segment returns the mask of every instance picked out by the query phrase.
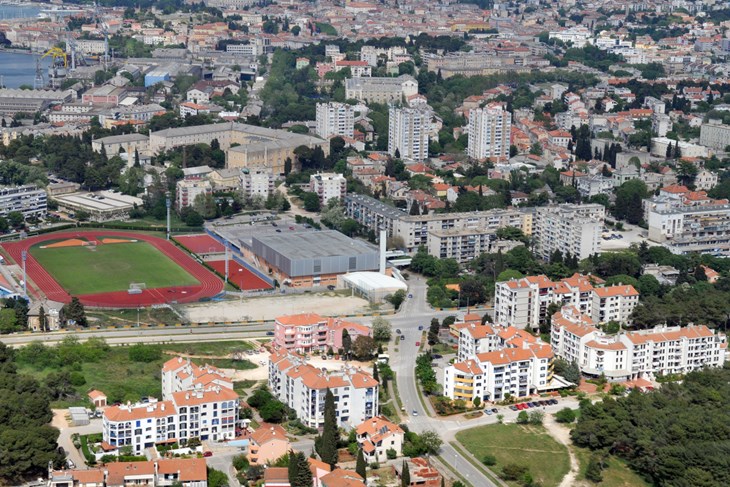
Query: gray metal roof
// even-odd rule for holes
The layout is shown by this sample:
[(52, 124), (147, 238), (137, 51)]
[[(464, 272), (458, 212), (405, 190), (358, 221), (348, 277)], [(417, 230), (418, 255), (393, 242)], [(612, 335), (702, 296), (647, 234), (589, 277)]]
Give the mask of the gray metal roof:
[(290, 260), (306, 259), (339, 256), (352, 256), (362, 254), (370, 254), (378, 250), (363, 242), (352, 239), (337, 231), (320, 231), (316, 232), (301, 232), (279, 233), (252, 237)]

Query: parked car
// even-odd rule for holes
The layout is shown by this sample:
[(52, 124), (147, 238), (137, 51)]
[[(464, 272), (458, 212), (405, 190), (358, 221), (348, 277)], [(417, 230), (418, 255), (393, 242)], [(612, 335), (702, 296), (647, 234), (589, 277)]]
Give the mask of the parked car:
[(513, 411), (517, 411), (519, 408), (515, 405), (511, 405), (510, 404), (509, 409)]
[(412, 413), (413, 416), (418, 416), (418, 412), (415, 410), (413, 410)]
[(489, 409), (485, 409), (484, 412), (487, 415), (491, 415), (493, 414), (491, 410)]
[(492, 408), (491, 411), (496, 414), (498, 411), (498, 409), (496, 408)]
[(75, 464), (71, 459), (67, 459), (66, 462), (66, 464), (69, 469), (73, 469), (75, 468)]
[(432, 354), (432, 358), (436, 359), (440, 359), (444, 357), (440, 354)]
[(213, 454), (213, 452), (209, 451), (207, 451), (203, 453), (203, 457), (211, 457)]
[(418, 329), (420, 331), (424, 330), (423, 329), (423, 326), (419, 326)]
[(420, 347), (420, 342), (416, 342), (416, 347)]
[(400, 340), (404, 340), (405, 338), (405, 336), (404, 335), (400, 335)]
[(266, 336), (273, 336), (276, 334), (272, 331), (267, 331), (266, 334)]
[(413, 298), (413, 294), (408, 294), (408, 298)]
[(336, 286), (332, 285), (328, 285), (327, 288), (328, 290), (333, 291), (336, 289)]
[(396, 334), (399, 335), (401, 334), (401, 330), (400, 329), (396, 329)]

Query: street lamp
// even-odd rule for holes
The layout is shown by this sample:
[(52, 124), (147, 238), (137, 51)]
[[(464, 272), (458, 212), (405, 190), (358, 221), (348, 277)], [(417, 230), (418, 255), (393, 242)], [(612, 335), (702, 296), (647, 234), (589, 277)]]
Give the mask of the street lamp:
[(21, 255), (22, 259), (23, 281), (23, 287), (24, 295), (27, 299), (28, 296), (27, 291), (27, 281), (26, 264), (28, 253), (26, 250), (22, 250)]
[(137, 327), (140, 327), (140, 308), (138, 305), (137, 310)]

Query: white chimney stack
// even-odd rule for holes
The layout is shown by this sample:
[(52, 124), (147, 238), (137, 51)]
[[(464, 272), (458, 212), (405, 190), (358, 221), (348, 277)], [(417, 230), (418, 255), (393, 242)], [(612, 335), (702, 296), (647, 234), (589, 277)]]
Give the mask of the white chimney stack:
[(385, 229), (380, 229), (379, 244), (380, 252), (379, 256), (380, 260), (379, 265), (379, 273), (385, 274), (386, 264), (386, 255), (387, 235)]

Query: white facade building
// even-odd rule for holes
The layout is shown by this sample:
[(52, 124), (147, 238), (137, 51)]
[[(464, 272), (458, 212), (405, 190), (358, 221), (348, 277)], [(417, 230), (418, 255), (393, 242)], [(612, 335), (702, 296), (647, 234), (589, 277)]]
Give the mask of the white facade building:
[(496, 283), (494, 307), (495, 321), (516, 327), (536, 329), (547, 320), (547, 308), (551, 303), (576, 306), (580, 313), (590, 316), (593, 321), (600, 323), (611, 321), (626, 323), (637, 304), (639, 293), (630, 285), (618, 285), (607, 287), (600, 287), (604, 282), (595, 276), (587, 276), (575, 274), (571, 277), (555, 282), (543, 275), (510, 280)]
[(467, 154), (472, 158), (481, 160), (488, 158), (495, 162), (509, 159), (511, 130), (511, 114), (505, 110), (502, 104), (492, 104), (484, 108), (470, 110), (469, 115)]
[(431, 125), (432, 113), (429, 108), (403, 108), (391, 107), (389, 111), (389, 128), (388, 151), (390, 155), (396, 157), (396, 151), (403, 160), (421, 161), (427, 159), (428, 155), (429, 133)]
[(347, 367), (335, 372), (316, 368), (304, 361), (301, 357), (276, 351), (269, 358), (269, 369), (268, 386), (273, 395), (293, 409), (302, 423), (313, 428), (321, 428), (324, 423), (324, 407), (326, 392), (329, 388), (334, 396), (338, 426), (354, 426), (376, 415), (378, 410), (378, 398), (379, 384), (371, 375), (359, 369)]
[(266, 198), (273, 193), (275, 186), (274, 182), (275, 178), (272, 172), (267, 170), (254, 170), (245, 170), (242, 172), (240, 177), (243, 194), (248, 197), (259, 195)]
[(557, 249), (565, 256), (569, 254), (581, 260), (600, 252), (602, 227), (605, 216), (605, 207), (599, 204), (588, 204), (582, 205), (567, 204), (554, 207), (544, 207), (538, 208), (535, 214), (533, 226), (533, 236), (535, 237), (537, 255), (548, 261), (552, 255)]
[(333, 136), (338, 136), (354, 138), (354, 111), (352, 106), (348, 104), (335, 102), (318, 103), (316, 107), (316, 133), (325, 140)]
[(356, 441), (362, 450), (367, 464), (378, 463), (382, 463), (388, 460), (387, 451), (392, 449), (399, 455), (401, 455), (405, 432), (397, 425), (389, 421), (382, 416), (377, 416), (366, 420), (356, 427)]
[(33, 184), (28, 185), (0, 187), (0, 216), (6, 217), (10, 212), (19, 212), (23, 214), (24, 218), (33, 217), (44, 217), (47, 210), (47, 194), (45, 190), (39, 188)]
[(690, 325), (682, 328), (678, 327), (658, 326), (653, 329), (607, 335), (594, 326), (594, 321), (571, 306), (565, 306), (552, 317), (551, 342), (555, 355), (568, 361), (577, 363), (582, 373), (592, 376), (604, 375), (610, 380), (624, 380), (646, 376), (650, 378), (660, 374), (683, 374), (705, 367), (720, 367), (724, 364), (727, 347), (726, 335), (716, 333), (703, 325)]
[(347, 189), (347, 180), (342, 174), (334, 173), (318, 173), (310, 176), (309, 190), (314, 193), (318, 194), (322, 206), (326, 205), (328, 201), (336, 198), (343, 202)]
[(178, 210), (190, 206), (192, 206), (197, 196), (203, 194), (212, 194), (212, 185), (208, 180), (198, 179), (184, 179), (177, 182), (176, 187), (176, 201)]

